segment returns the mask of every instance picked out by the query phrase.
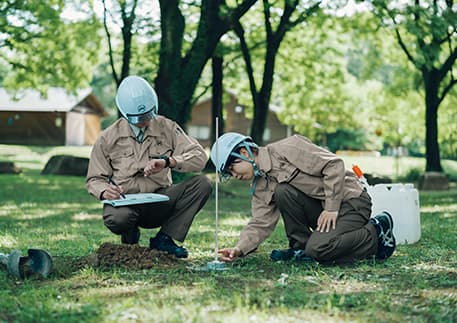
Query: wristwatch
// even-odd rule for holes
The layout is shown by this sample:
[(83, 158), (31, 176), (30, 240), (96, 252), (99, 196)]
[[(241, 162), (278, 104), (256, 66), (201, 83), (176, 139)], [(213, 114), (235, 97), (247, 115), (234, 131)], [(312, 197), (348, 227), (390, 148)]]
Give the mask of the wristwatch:
[(168, 168), (170, 165), (170, 158), (167, 156), (161, 156), (157, 158), (165, 160), (165, 168)]

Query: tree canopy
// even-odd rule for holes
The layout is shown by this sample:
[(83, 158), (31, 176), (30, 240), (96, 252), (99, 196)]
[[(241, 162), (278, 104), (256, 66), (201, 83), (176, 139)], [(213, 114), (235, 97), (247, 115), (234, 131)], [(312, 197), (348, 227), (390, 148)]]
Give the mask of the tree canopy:
[(442, 171), (438, 138), (438, 109), (445, 98), (457, 82), (457, 78), (454, 77), (453, 71), (457, 55), (457, 10), (453, 1), (419, 0), (412, 2), (402, 3), (380, 0), (373, 0), (372, 4), (375, 9), (375, 14), (380, 18), (382, 25), (394, 31), (398, 44), (408, 59), (420, 74), (425, 95), (426, 150), (426, 171)]
[[(283, 123), (293, 126), (295, 130), (332, 149), (381, 149), (386, 147), (407, 146), (413, 154), (427, 154), (427, 170), (441, 170), (440, 155), (456, 158), (455, 134), (457, 130), (455, 106), (457, 96), (455, 72), (457, 11), (451, 1), (419, 1), (409, 2), (372, 0), (363, 2), (365, 6), (361, 11), (340, 11), (346, 1), (322, 2), (318, 1), (250, 0), (238, 1), (208, 0), (194, 1), (160, 0), (154, 9), (149, 2), (138, 0), (103, 0), (104, 10), (96, 12), (89, 0), (68, 1), (48, 0), (30, 2), (15, 0), (7, 0), (0, 3), (0, 79), (5, 87), (16, 89), (32, 87), (45, 93), (49, 86), (62, 86), (71, 91), (91, 84), (109, 105), (113, 105), (114, 89), (128, 74), (138, 74), (153, 82), (159, 96), (161, 113), (185, 126), (191, 114), (192, 104), (214, 81), (219, 88), (215, 93), (220, 96), (221, 86), (234, 92), (253, 120), (250, 134), (261, 144), (268, 110), (274, 109)], [(223, 58), (216, 72), (222, 67), (222, 74), (215, 78), (211, 78), (210, 60), (213, 56)], [(81, 15), (74, 19), (66, 13), (70, 8)]]
[(72, 21), (64, 17), (65, 1), (54, 0), (32, 1), (23, 1), (7, 0), (0, 3), (0, 56), (11, 68), (3, 83), (9, 88), (35, 88), (45, 93), (50, 86), (60, 86), (64, 83), (67, 90), (74, 91), (79, 88), (88, 86), (92, 76), (91, 70), (99, 60), (98, 54), (100, 38), (99, 28), (100, 24), (94, 15), (89, 11), (84, 21)]

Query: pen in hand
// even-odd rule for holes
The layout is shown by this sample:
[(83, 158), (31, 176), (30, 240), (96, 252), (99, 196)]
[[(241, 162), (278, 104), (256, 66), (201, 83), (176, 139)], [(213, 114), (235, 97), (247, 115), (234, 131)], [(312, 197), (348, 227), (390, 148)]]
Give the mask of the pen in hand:
[[(119, 187), (114, 181), (112, 178), (111, 174), (109, 177), (108, 175), (108, 182), (113, 185), (117, 187)], [(125, 194), (121, 193), (120, 192), (121, 197), (125, 199), (126, 198)]]

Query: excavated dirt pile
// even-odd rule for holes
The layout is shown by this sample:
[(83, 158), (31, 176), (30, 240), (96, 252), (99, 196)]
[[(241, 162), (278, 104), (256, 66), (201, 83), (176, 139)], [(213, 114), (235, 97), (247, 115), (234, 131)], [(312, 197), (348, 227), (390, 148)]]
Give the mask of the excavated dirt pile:
[(107, 243), (103, 243), (95, 253), (82, 260), (78, 265), (78, 267), (82, 267), (86, 265), (97, 267), (109, 268), (112, 267), (122, 267), (128, 269), (146, 269), (158, 266), (174, 266), (178, 264), (179, 260), (165, 252), (154, 250), (136, 245), (117, 244)]

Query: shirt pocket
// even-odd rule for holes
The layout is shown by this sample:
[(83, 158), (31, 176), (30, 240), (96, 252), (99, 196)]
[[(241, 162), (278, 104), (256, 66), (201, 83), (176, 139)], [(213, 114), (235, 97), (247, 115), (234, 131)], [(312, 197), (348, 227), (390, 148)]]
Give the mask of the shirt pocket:
[(299, 171), (296, 167), (289, 163), (283, 162), (281, 162), (275, 170), (276, 176), (278, 183), (284, 183), (284, 182), (288, 183), (292, 181), (297, 175)]
[(148, 151), (148, 155), (149, 159), (153, 159), (162, 156), (166, 156), (170, 157), (172, 155), (173, 149), (170, 143), (162, 138), (156, 138), (149, 147)]
[(125, 149), (113, 151), (109, 156), (111, 163), (111, 165), (113, 169), (121, 172), (125, 172), (129, 170), (132, 166), (134, 163), (134, 153), (133, 148), (125, 148)]

